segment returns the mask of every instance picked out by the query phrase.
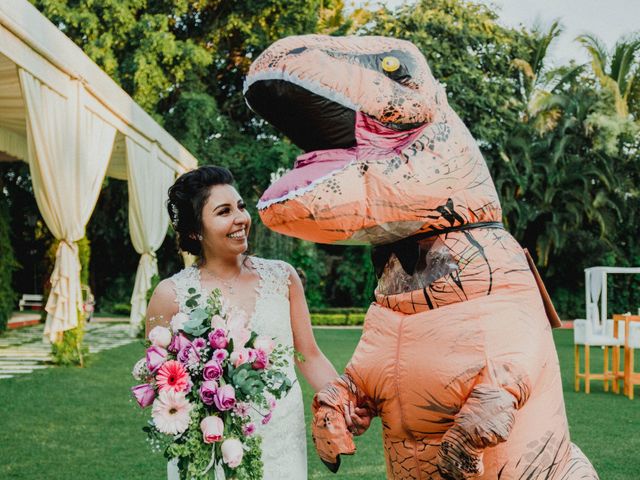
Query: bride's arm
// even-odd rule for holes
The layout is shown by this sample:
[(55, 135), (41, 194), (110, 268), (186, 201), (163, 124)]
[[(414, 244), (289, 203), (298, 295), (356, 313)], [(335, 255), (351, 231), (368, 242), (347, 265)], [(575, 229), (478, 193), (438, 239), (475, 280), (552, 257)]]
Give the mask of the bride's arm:
[(304, 356), (302, 361), (296, 360), (296, 364), (307, 381), (316, 392), (320, 390), (327, 384), (338, 377), (336, 370), (320, 350), (315, 340), (311, 326), (310, 315), (305, 297), (302, 283), (295, 269), (288, 264), (290, 283), (289, 289), (291, 321), (295, 350)]
[(168, 327), (172, 317), (179, 311), (179, 306), (176, 301), (176, 294), (171, 280), (165, 279), (158, 284), (153, 293), (148, 305), (145, 320), (145, 337), (148, 337), (149, 331), (155, 326), (159, 325)]

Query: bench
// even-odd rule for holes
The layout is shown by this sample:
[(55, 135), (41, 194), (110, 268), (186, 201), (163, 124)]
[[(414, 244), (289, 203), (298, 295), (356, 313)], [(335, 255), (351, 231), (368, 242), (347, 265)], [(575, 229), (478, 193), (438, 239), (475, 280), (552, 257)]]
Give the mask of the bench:
[(22, 311), (27, 307), (31, 309), (37, 310), (41, 310), (43, 307), (44, 298), (43, 295), (37, 294), (23, 294), (19, 302), (19, 310)]

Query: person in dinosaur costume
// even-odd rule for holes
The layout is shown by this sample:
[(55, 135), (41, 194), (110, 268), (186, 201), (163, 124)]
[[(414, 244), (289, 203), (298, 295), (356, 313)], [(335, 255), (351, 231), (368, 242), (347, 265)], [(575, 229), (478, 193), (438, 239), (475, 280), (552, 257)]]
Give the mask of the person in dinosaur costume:
[(310, 241), (333, 244), (372, 244), (378, 280), (374, 302), (368, 310), (361, 339), (343, 375), (314, 397), (313, 437), (318, 453), (328, 467), (337, 472), (341, 454), (353, 454), (356, 448), (345, 418), (352, 403), (381, 418), (388, 479), (598, 479), (597, 474), (582, 452), (570, 442), (557, 357), (550, 329), (559, 322), (522, 248), (502, 226), (500, 203), (485, 161), (471, 134), (448, 104), (444, 88), (433, 77), (421, 52), (410, 42), (381, 37), (334, 37), (310, 35), (285, 38), (273, 44), (253, 62), (244, 85), (248, 105), (305, 151), (291, 170), (268, 187), (257, 205), (264, 224), (278, 232)]

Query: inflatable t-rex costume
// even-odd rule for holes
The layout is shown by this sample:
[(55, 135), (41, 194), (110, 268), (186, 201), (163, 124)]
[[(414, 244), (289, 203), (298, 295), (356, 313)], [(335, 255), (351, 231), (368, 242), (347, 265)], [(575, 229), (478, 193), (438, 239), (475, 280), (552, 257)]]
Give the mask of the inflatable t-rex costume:
[(263, 222), (277, 232), (316, 242), (375, 245), (373, 258), (379, 277), (375, 302), (368, 310), (362, 337), (343, 376), (314, 397), (313, 435), (318, 454), (334, 472), (339, 467), (339, 455), (355, 453), (355, 447), (342, 415), (349, 400), (381, 417), (389, 479), (598, 479), (596, 472), (578, 448), (570, 443), (557, 356), (551, 333), (554, 310), (543, 302), (541, 291), (521, 246), (502, 228), (500, 203), (486, 164), (472, 136), (448, 104), (445, 90), (432, 76), (423, 55), (412, 43), (383, 37), (329, 37), (312, 35), (286, 38), (275, 43), (254, 61), (246, 81), (245, 94), (248, 105), (307, 152), (298, 158), (293, 169), (271, 185), (258, 203)]

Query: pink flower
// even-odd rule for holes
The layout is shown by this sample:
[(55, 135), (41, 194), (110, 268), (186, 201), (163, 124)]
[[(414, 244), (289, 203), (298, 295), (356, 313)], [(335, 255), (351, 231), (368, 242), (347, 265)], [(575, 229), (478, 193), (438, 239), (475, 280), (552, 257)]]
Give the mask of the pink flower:
[(226, 334), (224, 330), (217, 327), (215, 330), (209, 333), (208, 338), (210, 346), (215, 349), (222, 349), (226, 348), (229, 342), (227, 338)]
[(192, 345), (190, 341), (183, 333), (179, 333), (174, 336), (168, 348), (168, 350), (175, 353), (180, 351), (188, 345)]
[(249, 353), (247, 349), (239, 349), (232, 352), (230, 356), (230, 360), (236, 369), (238, 366), (248, 362), (249, 360)]
[(272, 338), (262, 335), (257, 337), (254, 341), (254, 348), (260, 350), (264, 351), (268, 356), (272, 353), (275, 347), (275, 342)]
[(224, 441), (221, 446), (221, 450), (224, 462), (231, 468), (235, 468), (239, 466), (242, 461), (243, 455), (243, 446), (240, 440), (233, 438), (231, 438)]
[(222, 363), (229, 355), (229, 353), (224, 349), (216, 349), (213, 353), (213, 359), (217, 361), (218, 363), (222, 364)]
[(204, 364), (204, 368), (202, 373), (204, 380), (215, 380), (219, 379), (222, 375), (222, 368), (219, 363), (215, 360), (211, 360)]
[(152, 344), (160, 347), (165, 348), (171, 343), (172, 337), (171, 331), (167, 328), (162, 326), (155, 326), (149, 333), (148, 338)]
[(167, 351), (163, 348), (158, 346), (153, 345), (146, 350), (146, 361), (149, 371), (153, 374), (158, 371), (158, 370), (166, 360), (167, 355)]
[(264, 416), (261, 422), (264, 425), (268, 424), (271, 419), (272, 415), (272, 413), (271, 412)]
[(225, 385), (219, 387), (215, 393), (214, 402), (217, 409), (221, 411), (225, 411), (230, 409), (234, 407), (236, 401), (234, 388), (230, 385)]
[(206, 380), (208, 381), (203, 382), (199, 390), (199, 395), (203, 402), (207, 405), (213, 405), (215, 396), (218, 386), (217, 382), (210, 380)]
[(269, 361), (268, 356), (265, 351), (264, 351), (260, 349), (256, 349), (258, 350), (255, 350), (256, 354), (256, 358), (254, 361), (252, 365), (254, 369), (259, 370), (264, 369), (269, 365)]
[(188, 428), (190, 420), (190, 413), (193, 407), (186, 398), (184, 392), (175, 392), (171, 390), (159, 391), (159, 395), (153, 403), (152, 416), (156, 428), (162, 433), (174, 435), (184, 432)]
[(160, 391), (171, 390), (175, 392), (183, 392), (187, 389), (189, 382), (189, 376), (182, 364), (174, 360), (170, 360), (163, 365), (159, 370), (156, 379), (157, 384)]
[(206, 340), (202, 337), (198, 337), (193, 340), (192, 344), (195, 349), (199, 351), (205, 348), (207, 344)]
[(235, 405), (233, 410), (235, 414), (242, 418), (246, 418), (249, 414), (250, 410), (250, 404), (246, 402), (237, 402)]
[(177, 355), (177, 359), (183, 364), (188, 366), (192, 366), (198, 363), (200, 359), (200, 355), (196, 349), (193, 344), (189, 344), (179, 351)]
[(220, 441), (223, 437), (224, 427), (223, 421), (219, 417), (215, 416), (207, 416), (201, 421), (200, 426), (201, 430), (203, 434), (203, 439), (205, 443), (209, 444)]
[(141, 408), (145, 408), (152, 404), (156, 396), (155, 390), (153, 389), (152, 385), (148, 384), (143, 384), (132, 387), (132, 393)]
[(250, 436), (254, 434), (256, 430), (256, 428), (255, 424), (251, 423), (249, 423), (243, 427), (243, 434), (246, 436)]

